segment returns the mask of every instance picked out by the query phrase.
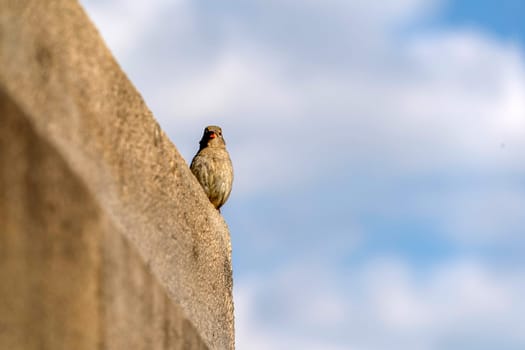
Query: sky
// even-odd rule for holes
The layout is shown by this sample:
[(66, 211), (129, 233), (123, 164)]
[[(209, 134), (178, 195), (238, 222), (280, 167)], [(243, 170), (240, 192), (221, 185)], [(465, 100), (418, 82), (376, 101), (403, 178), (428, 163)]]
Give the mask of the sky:
[(107, 44), (183, 157), (190, 163), (205, 125), (221, 125), (235, 168), (233, 193), (222, 210), (232, 236), (237, 349), (372, 350), (444, 350), (525, 349), (525, 21), (525, 2), (521, 0), (484, 1), (392, 0), (383, 2), (332, 0), (227, 0), (223, 1), (183, 0), (123, 1), (81, 0)]

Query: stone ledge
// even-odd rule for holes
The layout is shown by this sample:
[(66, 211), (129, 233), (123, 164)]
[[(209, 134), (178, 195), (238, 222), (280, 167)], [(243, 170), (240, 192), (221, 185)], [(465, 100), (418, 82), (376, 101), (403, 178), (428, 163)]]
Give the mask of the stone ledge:
[[(117, 64), (80, 6), (75, 2), (63, 0), (43, 1), (33, 0), (0, 2), (0, 104), (2, 123), (9, 121), (11, 128), (2, 127), (0, 143), (0, 276), (4, 282), (13, 278), (18, 282), (0, 290), (0, 349), (13, 340), (10, 328), (17, 324), (32, 324), (25, 335), (26, 339), (38, 333), (42, 344), (49, 344), (48, 349), (69, 348), (83, 349), (102, 348), (121, 349), (190, 348), (233, 349), (234, 340), (230, 238), (226, 223), (209, 202), (177, 150), (161, 130), (140, 96)], [(49, 298), (34, 298), (35, 287), (46, 292)], [(57, 347), (63, 334), (68, 334), (69, 346)], [(74, 346), (80, 339), (86, 339), (86, 347)], [(46, 273), (45, 281), (35, 271)], [(50, 158), (52, 166), (41, 160)]]

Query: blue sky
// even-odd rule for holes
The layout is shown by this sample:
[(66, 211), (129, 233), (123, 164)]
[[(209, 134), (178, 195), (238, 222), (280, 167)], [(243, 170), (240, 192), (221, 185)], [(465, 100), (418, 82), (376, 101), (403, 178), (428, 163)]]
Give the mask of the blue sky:
[(204, 125), (221, 124), (234, 162), (236, 179), (232, 196), (222, 211), (232, 234), (237, 349), (357, 349), (362, 350), (489, 349), (525, 349), (525, 277), (525, 26), (522, 19), (525, 1), (482, 1), (398, 0), (379, 2), (331, 0), (234, 1), (162, 0), (143, 2), (84, 0), (83, 4), (116, 57), (187, 162), (196, 151)]
[(522, 15), (525, 11), (525, 2), (518, 0), (503, 0), (505, 1), (489, 0), (480, 1), (472, 0), (458, 0), (449, 2), (442, 13), (439, 19), (445, 24), (456, 26), (463, 26), (468, 25), (475, 26), (480, 30), (485, 30), (500, 37), (502, 40), (513, 40), (520, 41), (522, 46), (525, 44), (525, 26), (522, 20)]

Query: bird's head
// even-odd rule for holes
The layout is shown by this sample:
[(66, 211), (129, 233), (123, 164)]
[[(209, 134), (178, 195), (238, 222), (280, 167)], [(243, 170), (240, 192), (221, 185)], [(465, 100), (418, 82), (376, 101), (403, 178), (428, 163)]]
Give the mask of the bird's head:
[(204, 130), (203, 136), (200, 142), (200, 149), (207, 147), (225, 147), (225, 141), (222, 134), (222, 129), (217, 126), (207, 126)]

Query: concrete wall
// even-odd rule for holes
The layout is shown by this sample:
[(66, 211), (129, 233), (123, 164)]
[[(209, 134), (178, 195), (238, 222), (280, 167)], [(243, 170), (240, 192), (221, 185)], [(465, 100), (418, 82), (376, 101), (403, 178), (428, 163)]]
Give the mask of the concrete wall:
[(176, 149), (161, 130), (139, 95), (108, 51), (94, 27), (76, 2), (63, 0), (0, 1), (0, 349), (233, 349), (234, 338), (230, 239), (226, 223), (209, 202)]

